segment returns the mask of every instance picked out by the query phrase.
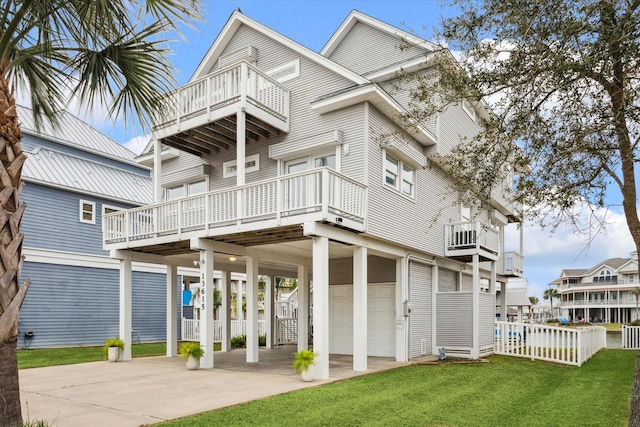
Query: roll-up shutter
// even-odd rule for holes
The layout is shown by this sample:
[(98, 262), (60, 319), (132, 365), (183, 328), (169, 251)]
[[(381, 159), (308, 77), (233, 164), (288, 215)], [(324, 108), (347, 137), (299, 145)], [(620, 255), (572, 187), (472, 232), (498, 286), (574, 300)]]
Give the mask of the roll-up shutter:
[(432, 344), (431, 328), (432, 322), (432, 310), (431, 306), (432, 292), (432, 267), (427, 265), (415, 262), (411, 262), (409, 268), (409, 300), (413, 307), (409, 319), (409, 358), (415, 358), (427, 354), (431, 354)]

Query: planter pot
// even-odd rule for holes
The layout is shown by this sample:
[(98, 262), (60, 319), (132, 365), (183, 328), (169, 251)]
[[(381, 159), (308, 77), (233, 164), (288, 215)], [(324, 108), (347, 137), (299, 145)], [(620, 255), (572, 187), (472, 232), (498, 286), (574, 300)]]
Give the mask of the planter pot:
[(301, 376), (303, 381), (308, 382), (313, 381), (315, 378), (315, 365), (309, 365), (309, 367), (305, 370), (301, 372)]
[(195, 370), (198, 368), (199, 364), (199, 359), (194, 358), (193, 356), (189, 356), (187, 359), (187, 368), (190, 370)]
[(117, 347), (109, 347), (108, 350), (108, 360), (111, 362), (116, 362), (119, 360), (120, 354), (120, 349)]

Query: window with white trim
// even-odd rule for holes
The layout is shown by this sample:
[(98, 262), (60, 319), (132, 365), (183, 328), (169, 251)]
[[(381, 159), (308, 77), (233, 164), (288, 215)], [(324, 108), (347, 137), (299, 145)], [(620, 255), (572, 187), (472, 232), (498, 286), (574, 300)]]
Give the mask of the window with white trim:
[[(259, 160), (259, 153), (254, 155), (248, 156), (245, 157), (245, 173), (249, 173), (253, 172), (258, 171), (260, 167)], [(233, 177), (237, 175), (237, 160), (231, 160), (233, 161), (223, 162), (223, 178)]]
[(267, 72), (267, 75), (273, 79), (281, 83), (295, 78), (300, 76), (300, 61), (301, 60), (297, 59), (278, 67)]
[(95, 202), (92, 202), (84, 200), (80, 200), (79, 206), (80, 208), (79, 217), (79, 221), (83, 223), (95, 224), (95, 209), (96, 207)]
[(389, 153), (385, 149), (384, 154), (384, 184), (407, 196), (414, 197), (415, 191), (415, 169)]
[(476, 111), (472, 104), (467, 100), (465, 99), (466, 100), (462, 100), (462, 108), (469, 117), (475, 122), (476, 122)]
[(186, 182), (178, 184), (165, 188), (164, 197), (165, 200), (172, 200), (208, 191), (208, 179), (202, 179), (196, 181)]
[(118, 207), (106, 205), (103, 204), (102, 207), (102, 211), (103, 215), (113, 213), (121, 210), (123, 209)]

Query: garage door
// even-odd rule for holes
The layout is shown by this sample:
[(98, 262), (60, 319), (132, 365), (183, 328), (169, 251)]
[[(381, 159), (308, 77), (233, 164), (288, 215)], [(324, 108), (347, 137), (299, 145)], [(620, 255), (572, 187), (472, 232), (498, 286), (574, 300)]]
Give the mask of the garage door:
[[(394, 309), (395, 293), (395, 284), (376, 284), (368, 286), (367, 300), (368, 340), (368, 356), (395, 357), (395, 313)], [(335, 354), (353, 354), (353, 285), (334, 285), (329, 287), (329, 312), (330, 353)]]

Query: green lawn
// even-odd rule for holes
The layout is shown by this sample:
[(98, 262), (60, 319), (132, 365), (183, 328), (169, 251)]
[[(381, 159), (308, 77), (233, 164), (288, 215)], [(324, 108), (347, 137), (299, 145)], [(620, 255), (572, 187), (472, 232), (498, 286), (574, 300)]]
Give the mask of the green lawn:
[(580, 368), (503, 356), (491, 356), (488, 363), (412, 366), (302, 390), (159, 424), (164, 427), (225, 425), (232, 426), (376, 426), (626, 426), (637, 351), (603, 350)]
[[(102, 346), (97, 347), (73, 347), (65, 348), (18, 350), (17, 355), (19, 369), (23, 369), (48, 366), (71, 364), (98, 361), (105, 360)], [(165, 343), (132, 344), (132, 357), (156, 356), (166, 354), (166, 347)]]

